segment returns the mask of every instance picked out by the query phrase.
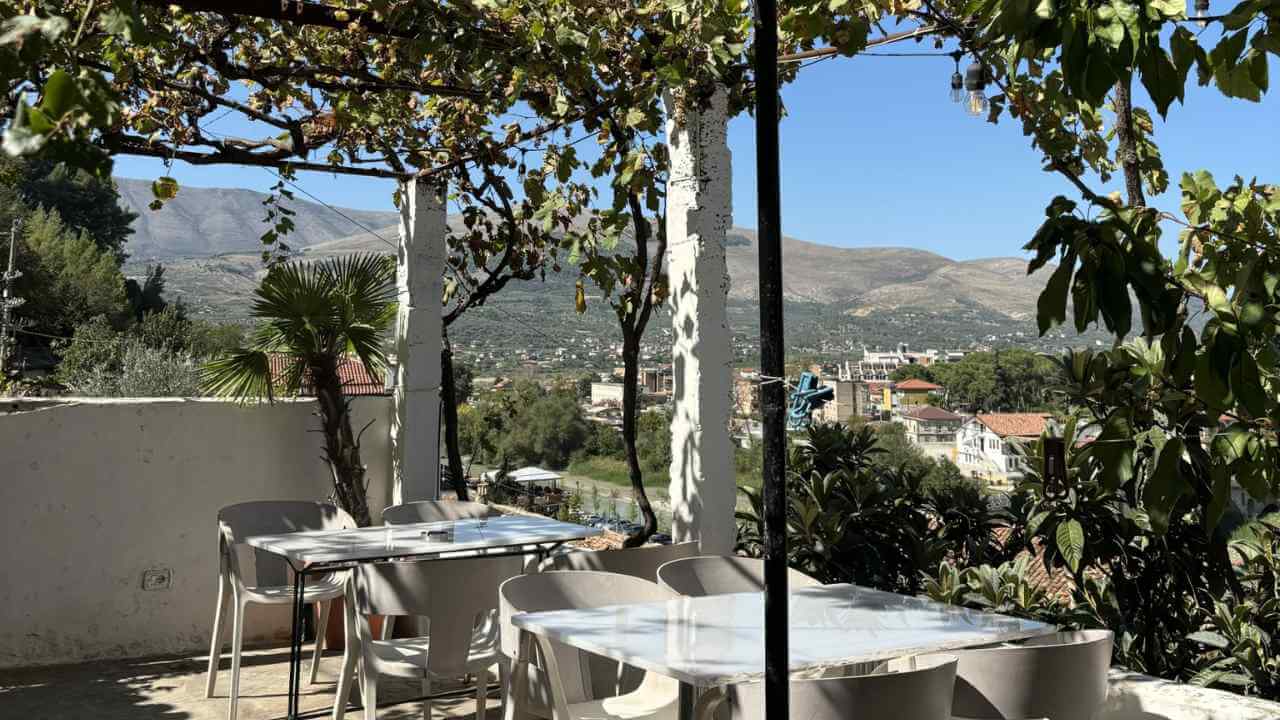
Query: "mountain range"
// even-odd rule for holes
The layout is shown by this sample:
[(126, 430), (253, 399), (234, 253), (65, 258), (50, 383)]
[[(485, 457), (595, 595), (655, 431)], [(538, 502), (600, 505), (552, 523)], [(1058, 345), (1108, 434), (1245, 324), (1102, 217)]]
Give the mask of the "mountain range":
[[(902, 340), (954, 345), (1009, 341), (1035, 343), (1034, 317), (1037, 298), (1048, 272), (1027, 276), (1025, 259), (1010, 257), (957, 261), (929, 251), (902, 247), (835, 247), (788, 237), (783, 240), (784, 284), (789, 320), (811, 344), (832, 333), (855, 333), (885, 339), (906, 335)], [(241, 189), (185, 187), (159, 211), (150, 210), (151, 192), (148, 181), (120, 178), (118, 183), (122, 200), (139, 215), (126, 250), (131, 254), (125, 272), (141, 275), (146, 265), (158, 262), (166, 267), (167, 294), (181, 298), (193, 312), (211, 319), (244, 319), (250, 295), (263, 273), (258, 239), (266, 228), (262, 193)], [(286, 242), (305, 257), (319, 257), (360, 251), (389, 252), (396, 246), (398, 213), (330, 207), (301, 200), (288, 201), (296, 227)], [(755, 230), (734, 227), (729, 233), (726, 250), (731, 304), (739, 310), (730, 316), (735, 331), (753, 325), (758, 276)], [(492, 304), (520, 314), (530, 302), (547, 303), (549, 296), (564, 299), (565, 319), (571, 321), (573, 272), (547, 276), (553, 292), (539, 283), (509, 286)]]

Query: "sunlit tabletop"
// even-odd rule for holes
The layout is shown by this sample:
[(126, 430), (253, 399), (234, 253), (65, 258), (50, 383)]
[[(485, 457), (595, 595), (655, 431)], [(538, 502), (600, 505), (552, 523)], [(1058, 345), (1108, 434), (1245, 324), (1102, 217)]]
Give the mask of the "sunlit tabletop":
[(285, 558), (296, 568), (414, 557), (420, 558), (533, 546), (551, 545), (601, 535), (601, 530), (539, 516), (504, 515), (481, 519), (471, 519), (340, 530), (305, 531), (248, 537), (245, 541), (247, 545)]
[[(594, 608), (525, 613), (512, 617), (513, 624), (532, 633), (703, 688), (761, 680), (764, 674), (763, 593), (756, 592)], [(917, 598), (843, 584), (794, 589), (789, 596), (791, 672), (802, 673), (917, 654), (1018, 640), (1054, 632), (1054, 626), (1034, 621), (966, 609)]]

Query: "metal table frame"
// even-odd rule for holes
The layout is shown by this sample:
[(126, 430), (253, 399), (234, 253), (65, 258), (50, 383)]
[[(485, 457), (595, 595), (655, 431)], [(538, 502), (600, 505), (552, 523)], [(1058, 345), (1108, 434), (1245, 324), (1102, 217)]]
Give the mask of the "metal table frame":
[[(294, 573), (287, 714), (288, 720), (298, 720), (301, 688), (301, 670), (303, 655), (303, 634), (306, 611), (305, 594), (305, 580), (307, 575), (320, 574), (351, 569), (363, 564), (408, 561), (431, 561), (457, 553), (457, 558), (476, 557), (501, 557), (535, 555), (539, 564), (551, 553), (568, 542), (598, 535), (600, 531), (584, 527), (585, 533), (580, 537), (534, 542), (526, 542), (505, 546), (494, 546), (493, 550), (478, 548), (456, 550), (443, 547), (436, 551), (417, 553), (396, 552), (393, 546), (385, 556), (376, 555), (353, 560), (308, 563), (300, 567), (287, 555), (281, 555)], [(273, 552), (257, 546), (260, 551)]]

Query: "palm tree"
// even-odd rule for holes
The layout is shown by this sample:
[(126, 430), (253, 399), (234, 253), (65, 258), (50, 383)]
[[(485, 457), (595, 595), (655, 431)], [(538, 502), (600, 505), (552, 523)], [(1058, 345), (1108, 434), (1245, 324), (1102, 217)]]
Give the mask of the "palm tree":
[[(258, 397), (272, 401), (278, 394), (297, 395), (305, 383), (315, 390), (326, 455), (331, 470), (336, 501), (362, 526), (370, 525), (365, 469), (360, 457), (360, 435), (352, 431), (349, 406), (338, 371), (339, 364), (351, 353), (375, 376), (386, 368), (387, 359), (381, 342), (395, 315), (394, 264), (390, 257), (366, 254), (309, 262), (289, 263), (272, 268), (256, 290), (251, 316), (261, 321), (248, 344), (204, 365), (201, 376), (201, 387), (209, 393), (245, 401)], [(284, 373), (272, 373), (270, 357), (273, 353), (286, 358)]]

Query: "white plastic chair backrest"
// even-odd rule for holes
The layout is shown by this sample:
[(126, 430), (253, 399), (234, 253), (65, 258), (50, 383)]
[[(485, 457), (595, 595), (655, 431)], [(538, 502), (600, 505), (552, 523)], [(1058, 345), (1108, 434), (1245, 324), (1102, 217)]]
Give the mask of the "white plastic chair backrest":
[[(649, 580), (614, 573), (590, 571), (554, 571), (513, 577), (500, 587), (502, 650), (511, 659), (518, 655), (519, 632), (510, 622), (511, 616), (521, 613), (664, 601), (677, 597), (668, 590)], [(550, 643), (560, 674), (558, 679), (568, 703), (592, 697), (590, 672), (585, 661), (590, 655), (558, 643)]]
[(997, 720), (1032, 718), (1049, 718), (1053, 720), (1090, 720), (1106, 700), (1108, 684), (1107, 674), (1111, 659), (1113, 632), (1105, 630), (1086, 630), (1052, 634), (1035, 638), (1019, 645), (955, 651), (958, 661), (954, 708), (957, 717)]
[(669, 561), (696, 556), (699, 550), (699, 542), (693, 541), (668, 545), (654, 545), (632, 548), (592, 551), (567, 552), (548, 559), (541, 564), (540, 571), (597, 571), (623, 574), (655, 582), (658, 568)]
[(248, 585), (265, 586), (284, 586), (292, 582), (287, 562), (277, 555), (255, 550), (254, 554), (255, 564), (253, 578), (246, 577), (239, 567), (237, 549), (247, 538), (258, 535), (276, 534), (306, 531), (347, 529), (356, 527), (356, 523), (348, 513), (332, 504), (312, 501), (250, 501), (223, 507), (218, 514), (220, 546), (224, 561), (229, 563), (233, 575), (238, 581)]
[[(698, 556), (669, 562), (658, 568), (657, 577), (660, 584), (681, 595), (695, 597), (734, 593), (757, 592), (764, 590), (764, 565), (761, 559), (732, 556)], [(788, 588), (793, 589), (822, 585), (819, 581), (795, 569), (788, 569)]]
[[(521, 573), (523, 561), (519, 556), (506, 556), (360, 565), (353, 574), (355, 605), (359, 612), (367, 615), (424, 616), (429, 619), (430, 646), (427, 661), (427, 672), (437, 676), (466, 674), (468, 656), (477, 627), (488, 633), (495, 650), (498, 642), (496, 619), (499, 588), (503, 582)], [(363, 632), (368, 627), (361, 623), (357, 627)], [(362, 642), (370, 642), (372, 637), (362, 637)]]
[[(699, 543), (695, 541), (666, 545), (653, 545), (640, 547), (608, 550), (567, 552), (548, 559), (541, 564), (540, 571), (599, 571), (616, 573), (655, 581), (658, 567), (672, 560), (696, 556), (699, 551)], [(626, 693), (637, 689), (645, 676), (643, 671), (630, 667), (620, 667), (617, 661), (597, 655), (589, 655), (586, 660), (591, 686), (591, 697), (598, 698)]]
[[(893, 661), (886, 672), (867, 675), (792, 681), (790, 691), (790, 717), (796, 720), (951, 720), (953, 688), (958, 660), (952, 655), (938, 654), (909, 657)], [(730, 687), (729, 704), (733, 720), (756, 720), (764, 718), (764, 692), (762, 682)]]
[(419, 501), (390, 506), (382, 511), (382, 521), (386, 524), (399, 525), (416, 523), (485, 518), (493, 514), (491, 507), (483, 503), (464, 501)]

